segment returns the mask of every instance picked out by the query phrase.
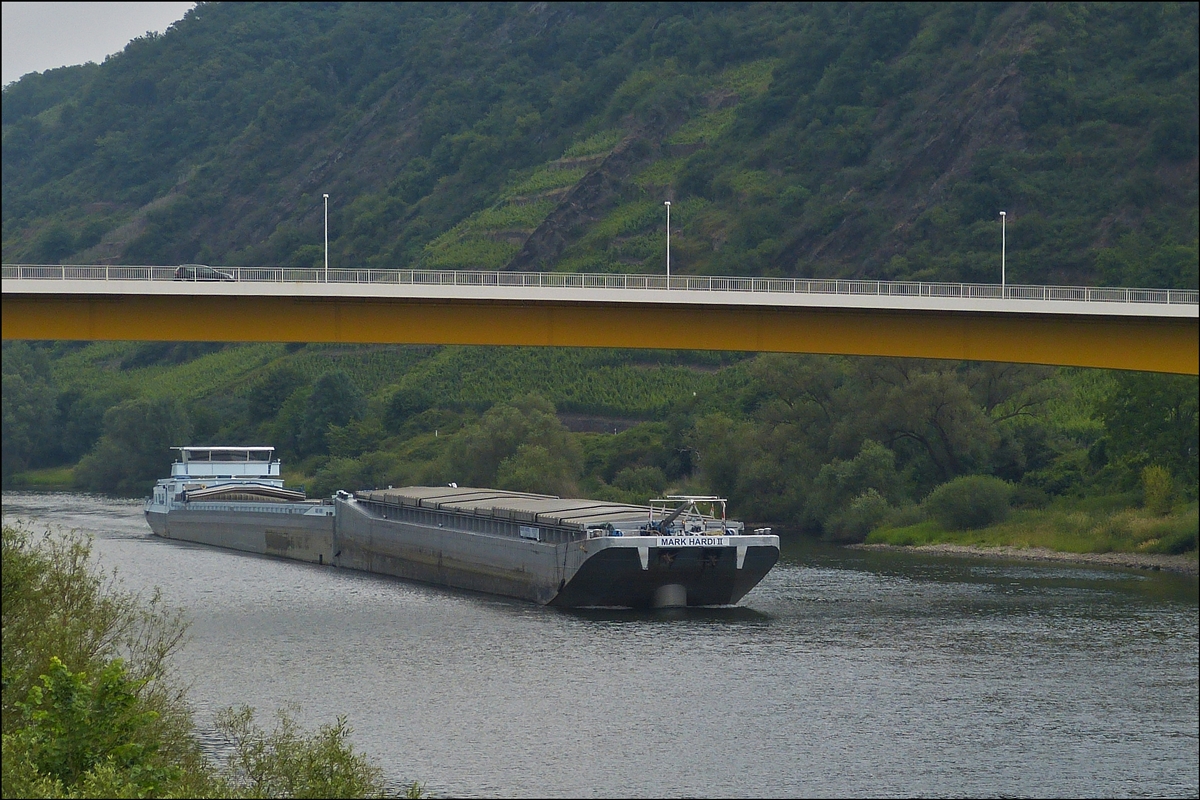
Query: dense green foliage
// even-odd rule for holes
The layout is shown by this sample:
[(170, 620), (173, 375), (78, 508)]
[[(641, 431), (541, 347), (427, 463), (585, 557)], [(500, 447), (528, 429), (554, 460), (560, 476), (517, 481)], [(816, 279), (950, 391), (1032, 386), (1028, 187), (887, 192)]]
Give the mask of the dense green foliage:
[(86, 796), (91, 797), (158, 796), (175, 791), (183, 770), (159, 752), (163, 744), (161, 735), (150, 729), (158, 713), (146, 709), (136, 693), (143, 685), (128, 678), (120, 658), (109, 663), (93, 681), (84, 672), (72, 673), (54, 656), (47, 674), (41, 675), (42, 685), (33, 687), (26, 701), (16, 703), (22, 718), (12, 734), (4, 734), (4, 796)]
[(79, 464), (80, 486), (89, 490), (113, 494), (136, 495), (144, 488), (144, 476), (150, 474), (167, 475), (172, 460), (169, 442), (190, 441), (190, 428), (176, 400), (165, 398), (138, 398), (125, 401), (107, 410), (103, 416), (101, 437)]
[[(226, 710), (219, 715), (217, 729), (231, 745), (225, 765), (217, 766), (203, 755), (182, 692), (173, 685), (169, 663), (187, 629), (178, 614), (165, 609), (158, 593), (147, 600), (124, 591), (91, 563), (90, 542), (64, 533), (35, 536), (22, 527), (3, 527), (3, 600), (2, 788), (4, 797), (89, 798), (138, 797), (347, 797), (384, 796), (381, 770), (353, 751), (345, 718), (311, 733), (299, 729), (288, 712), (280, 712), (277, 726), (269, 732), (254, 723), (252, 709)], [(422, 796), (419, 784), (409, 786), (409, 796)]]
[[(3, 585), (2, 702), (4, 796), (63, 796), (70, 791), (92, 796), (184, 795), (202, 787), (191, 779), (203, 763), (187, 711), (170, 679), (169, 658), (181, 641), (186, 629), (179, 615), (166, 609), (157, 595), (147, 601), (120, 590), (90, 563), (90, 544), (65, 534), (36, 536), (26, 530), (4, 526), (2, 562)], [(115, 786), (122, 787), (119, 794), (104, 793)]]
[[(340, 716), (335, 723), (322, 726), (314, 733), (307, 733), (300, 729), (288, 711), (277, 712), (277, 725), (269, 732), (255, 723), (253, 709), (244, 706), (237, 709), (226, 709), (218, 714), (216, 728), (234, 747), (228, 761), (234, 785), (240, 788), (240, 796), (252, 798), (330, 798), (387, 796), (383, 790), (382, 771), (361, 754), (355, 753), (349, 742), (351, 730), (345, 718)], [(408, 797), (420, 797), (424, 794), (416, 782), (409, 786)]]
[(321, 261), (322, 192), (332, 194), (330, 255), (337, 266), (660, 271), (662, 200), (673, 200), (675, 268), (679, 273), (825, 275), (994, 281), (998, 278), (998, 211), (1007, 209), (1010, 282), (1197, 286), (1198, 9), (1194, 3), (620, 3), (332, 3), (201, 3), (164, 34), (142, 37), (104, 63), (31, 74), (3, 89), (3, 257), (5, 261), (269, 264), (312, 265)]

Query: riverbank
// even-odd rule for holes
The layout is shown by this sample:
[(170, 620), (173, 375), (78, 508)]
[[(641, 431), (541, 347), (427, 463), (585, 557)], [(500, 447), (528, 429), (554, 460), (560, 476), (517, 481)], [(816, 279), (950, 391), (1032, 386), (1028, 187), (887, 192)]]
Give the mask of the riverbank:
[(1042, 547), (983, 546), (937, 543), (921, 545), (861, 544), (846, 545), (850, 549), (876, 550), (971, 557), (1008, 558), (1035, 561), (1049, 561), (1157, 571), (1167, 571), (1194, 576), (1200, 575), (1200, 562), (1195, 551), (1176, 555), (1163, 554), (1110, 552), (1106, 553), (1078, 553), (1057, 551)]

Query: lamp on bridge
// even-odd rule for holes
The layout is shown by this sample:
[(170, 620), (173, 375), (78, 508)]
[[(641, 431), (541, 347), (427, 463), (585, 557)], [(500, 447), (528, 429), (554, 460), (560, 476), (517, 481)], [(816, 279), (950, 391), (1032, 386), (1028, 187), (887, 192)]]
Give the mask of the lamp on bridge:
[(1006, 213), (1005, 211), (1000, 211), (1000, 215), (1002, 224), (1002, 295), (1003, 297), (1006, 280), (1005, 275), (1005, 267), (1006, 245), (1005, 233)]
[(665, 201), (666, 211), (666, 277), (667, 289), (670, 290), (670, 208), (671, 204), (670, 201)]
[(323, 194), (324, 202), (324, 282), (328, 283), (328, 204), (329, 194)]

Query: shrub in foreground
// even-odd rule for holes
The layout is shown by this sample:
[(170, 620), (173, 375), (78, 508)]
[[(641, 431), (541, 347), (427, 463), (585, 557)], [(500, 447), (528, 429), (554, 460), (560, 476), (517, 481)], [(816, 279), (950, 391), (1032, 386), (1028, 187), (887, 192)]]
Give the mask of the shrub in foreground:
[[(178, 614), (164, 609), (157, 592), (149, 602), (120, 590), (111, 579), (92, 565), (90, 541), (64, 533), (35, 537), (22, 528), (3, 526), (2, 666), (3, 678), (2, 796), (55, 798), (166, 797), (385, 797), (381, 770), (352, 748), (345, 718), (310, 734), (301, 730), (287, 713), (280, 711), (278, 726), (269, 733), (256, 726), (250, 708), (220, 714), (217, 725), (233, 747), (222, 766), (204, 757), (183, 693), (171, 687), (168, 658), (182, 641), (186, 627)], [(423, 788), (416, 782), (407, 787), (407, 797), (423, 797)]]

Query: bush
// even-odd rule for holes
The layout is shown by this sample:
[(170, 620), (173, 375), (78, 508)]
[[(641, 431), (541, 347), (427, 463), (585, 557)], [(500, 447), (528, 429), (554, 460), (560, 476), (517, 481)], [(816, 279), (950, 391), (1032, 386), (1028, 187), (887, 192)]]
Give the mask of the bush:
[(1011, 503), (1014, 508), (1037, 509), (1042, 509), (1048, 506), (1050, 502), (1050, 496), (1039, 487), (1026, 484), (1019, 484), (1014, 487)]
[(95, 782), (98, 768), (108, 768), (112, 773), (105, 783), (120, 775), (119, 785), (133, 792), (124, 796), (154, 796), (177, 784), (184, 771), (174, 762), (156, 725), (159, 715), (140, 696), (146, 680), (131, 680), (121, 659), (112, 660), (92, 679), (86, 673), (69, 671), (57, 657), (52, 657), (48, 673), (41, 676), (42, 685), (32, 687), (24, 702), (17, 702), (22, 726), (4, 740), (4, 761), (20, 763), (22, 780), (5, 780), (5, 796), (36, 789), (40, 785), (54, 793), (89, 780)]
[(1178, 530), (1164, 537), (1151, 547), (1147, 548), (1147, 552), (1152, 552), (1176, 555), (1197, 550), (1200, 545), (1200, 534), (1195, 527), (1188, 529)]
[[(385, 797), (382, 771), (361, 754), (355, 753), (349, 739), (351, 729), (343, 716), (334, 724), (321, 726), (315, 734), (306, 734), (294, 721), (291, 712), (281, 710), (277, 714), (278, 724), (270, 733), (254, 723), (254, 709), (244, 706), (237, 710), (227, 708), (218, 714), (216, 728), (234, 747), (228, 758), (228, 766), (234, 784), (250, 797)], [(414, 783), (410, 789), (410, 796), (421, 796), (411, 791), (419, 786)]]
[(1172, 509), (1174, 490), (1171, 476), (1165, 468), (1159, 465), (1149, 465), (1142, 470), (1141, 481), (1143, 493), (1143, 507), (1152, 514), (1165, 515)]
[(652, 497), (660, 496), (668, 482), (666, 475), (660, 467), (650, 466), (629, 466), (617, 472), (612, 481), (613, 486), (642, 498), (639, 502), (645, 503)]
[(901, 528), (916, 525), (927, 521), (927, 514), (925, 509), (919, 504), (909, 502), (896, 507), (892, 510), (883, 524), (893, 528)]
[(1189, 507), (1178, 513), (1156, 520), (1150, 534), (1156, 540), (1149, 543), (1145, 550), (1151, 552), (1170, 554), (1179, 554), (1196, 551), (1200, 542), (1200, 514), (1196, 504), (1192, 503)]
[(991, 476), (975, 475), (960, 477), (943, 484), (932, 491), (924, 502), (928, 514), (945, 528), (952, 530), (965, 530), (981, 528), (1003, 520), (1008, 516), (1013, 488), (1008, 482)]
[(5, 734), (19, 716), (18, 707), (41, 682), (40, 676), (51, 674), (55, 659), (71, 671), (98, 675), (111, 660), (122, 656), (129, 679), (140, 683), (139, 695), (161, 701), (176, 695), (167, 679), (169, 658), (181, 646), (187, 626), (180, 611), (167, 608), (159, 593), (146, 598), (120, 590), (114, 579), (92, 566), (90, 541), (63, 532), (34, 535), (26, 529), (5, 525), (2, 536), (3, 645), (1, 649), (3, 666), (2, 714)]
[(841, 542), (862, 542), (872, 530), (884, 522), (892, 512), (892, 508), (884, 497), (877, 490), (870, 488), (855, 497), (844, 511), (832, 515), (826, 523), (825, 534), (828, 539)]

